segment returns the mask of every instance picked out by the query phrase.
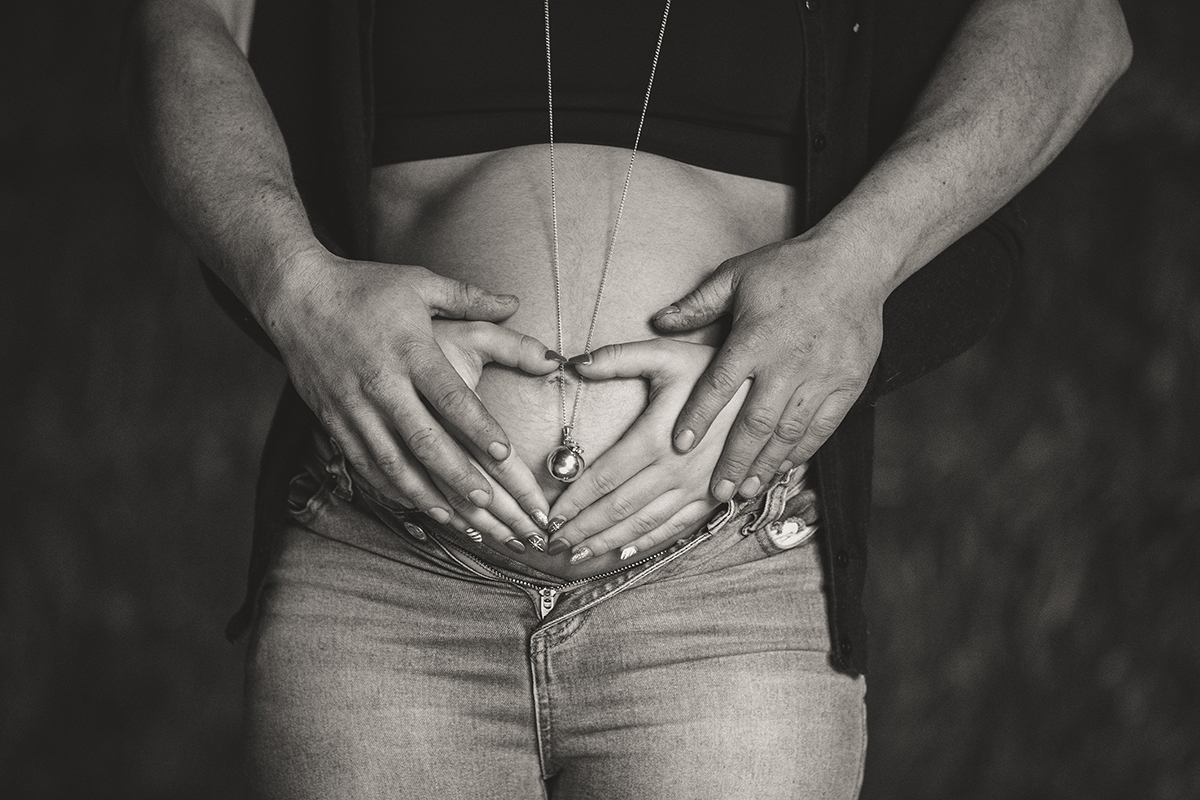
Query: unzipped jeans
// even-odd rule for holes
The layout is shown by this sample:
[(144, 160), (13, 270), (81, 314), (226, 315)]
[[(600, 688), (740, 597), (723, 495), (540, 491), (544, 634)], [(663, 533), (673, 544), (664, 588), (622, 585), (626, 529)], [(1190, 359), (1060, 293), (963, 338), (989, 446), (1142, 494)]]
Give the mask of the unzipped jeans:
[(277, 536), (248, 652), (246, 702), (249, 769), (259, 798), (464, 798), (595, 800), (690, 800), (855, 798), (860, 787), (866, 735), (864, 682), (832, 669), (821, 561), (811, 514), (811, 492), (800, 492), (800, 469), (776, 479), (757, 503), (732, 503), (707, 527), (662, 554), (613, 574), (566, 586), (480, 557), (467, 538), (419, 514), (383, 505), (353, 485), (343, 465), (326, 463), (326, 475), (299, 478), (293, 525)]

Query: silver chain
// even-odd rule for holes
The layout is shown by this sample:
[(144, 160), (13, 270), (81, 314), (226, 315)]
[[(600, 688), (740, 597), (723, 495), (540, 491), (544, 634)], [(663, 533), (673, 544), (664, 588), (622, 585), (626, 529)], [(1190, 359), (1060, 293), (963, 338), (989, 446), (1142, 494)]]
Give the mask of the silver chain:
[[(585, 342), (584, 353), (589, 354), (608, 277), (616, 240), (631, 180), (635, 160), (646, 116), (671, 4), (671, 0), (666, 1), (638, 126), (613, 227), (606, 250), (599, 287)], [(550, 0), (544, 0), (546, 63), (549, 118), (550, 185), (553, 241), (553, 270), (556, 308), (557, 352), (564, 352), (559, 240), (556, 193), (556, 178), (554, 140), (554, 110), (551, 59)], [(569, 423), (566, 407), (566, 367), (561, 363), (558, 368), (558, 387), (564, 440), (569, 439), (577, 421), (584, 385), (582, 380), (578, 381)]]

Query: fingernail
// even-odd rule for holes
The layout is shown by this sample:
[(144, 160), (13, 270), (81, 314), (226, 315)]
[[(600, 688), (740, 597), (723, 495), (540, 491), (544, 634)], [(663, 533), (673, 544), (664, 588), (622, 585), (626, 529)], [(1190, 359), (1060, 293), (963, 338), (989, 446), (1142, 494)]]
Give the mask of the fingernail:
[(490, 494), (486, 491), (481, 489), (477, 489), (469, 492), (468, 497), (473, 504), (478, 507), (483, 508), (487, 507), (490, 501)]
[(734, 484), (727, 479), (723, 479), (717, 483), (713, 489), (713, 494), (716, 499), (721, 502), (726, 502), (731, 499), (734, 492)]
[(780, 473), (786, 473), (793, 469), (794, 465), (790, 460), (784, 460), (780, 465), (777, 471)]
[(544, 356), (545, 359), (555, 361), (559, 363), (566, 363), (567, 358), (554, 350), (546, 349)]
[(510, 294), (501, 294), (496, 296), (499, 300), (505, 303), (519, 302), (518, 296)]
[(759, 478), (755, 476), (752, 476), (743, 481), (739, 489), (739, 493), (745, 498), (752, 498), (758, 494), (761, 484)]
[(525, 541), (536, 550), (540, 552), (546, 552), (546, 539), (540, 534), (534, 534), (527, 537)]
[(519, 554), (523, 554), (526, 550), (525, 544), (515, 537), (509, 539), (504, 542), (504, 545), (513, 552)]
[(545, 512), (535, 508), (530, 514), (531, 517), (537, 526), (543, 530), (547, 530), (549, 525), (549, 520)]
[(627, 560), (638, 553), (638, 549), (634, 545), (629, 545), (622, 550), (619, 557), (621, 561)]
[(564, 539), (555, 539), (550, 542), (547, 548), (547, 553), (551, 555), (557, 555), (569, 549), (570, 545), (568, 541)]
[(577, 564), (593, 556), (593, 554), (589, 547), (578, 547), (573, 553), (569, 560), (571, 564)]
[(483, 535), (473, 528), (467, 528), (464, 532), (468, 537), (477, 543), (483, 543)]
[(673, 440), (675, 448), (682, 453), (686, 453), (693, 447), (695, 440), (694, 432), (689, 429), (683, 429), (676, 433)]
[(567, 521), (563, 516), (555, 516), (548, 521), (547, 530), (552, 536), (555, 533), (565, 525)]
[(585, 352), (585, 353), (570, 357), (566, 362), (575, 365), (587, 366), (591, 365), (593, 358), (591, 352)]
[(451, 517), (450, 513), (444, 509), (435, 507), (430, 509), (425, 513), (436, 521), (443, 524), (448, 523)]
[(659, 310), (652, 316), (652, 320), (657, 321), (666, 316), (679, 313), (680, 309), (674, 305), (670, 305)]
[(505, 444), (498, 442), (493, 442), (488, 447), (488, 451), (492, 458), (498, 461), (503, 461), (508, 457), (509, 449)]

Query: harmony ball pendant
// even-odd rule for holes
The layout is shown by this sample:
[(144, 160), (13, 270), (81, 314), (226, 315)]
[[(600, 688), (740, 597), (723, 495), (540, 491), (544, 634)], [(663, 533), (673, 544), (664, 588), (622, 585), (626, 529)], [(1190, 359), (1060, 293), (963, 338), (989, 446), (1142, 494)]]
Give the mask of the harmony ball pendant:
[(563, 434), (563, 444), (556, 448), (547, 456), (546, 467), (550, 475), (556, 480), (563, 483), (571, 483), (581, 475), (586, 466), (582, 447), (570, 437), (570, 428), (565, 428)]

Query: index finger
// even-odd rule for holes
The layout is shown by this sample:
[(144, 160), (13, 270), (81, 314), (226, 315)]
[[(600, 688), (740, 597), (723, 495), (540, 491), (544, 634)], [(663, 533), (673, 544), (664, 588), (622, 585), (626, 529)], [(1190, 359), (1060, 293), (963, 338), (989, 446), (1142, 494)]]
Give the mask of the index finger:
[(734, 330), (699, 378), (677, 419), (672, 436), (674, 447), (681, 453), (689, 452), (707, 433), (714, 420), (734, 397), (747, 377), (752, 377), (754, 351), (744, 335), (740, 335)]
[(410, 378), (415, 389), (425, 398), (436, 413), (452, 425), (479, 450), (487, 453), (495, 460), (504, 461), (512, 449), (503, 429), (490, 414), (471, 388), (464, 382), (434, 340), (430, 339), (411, 359)]

